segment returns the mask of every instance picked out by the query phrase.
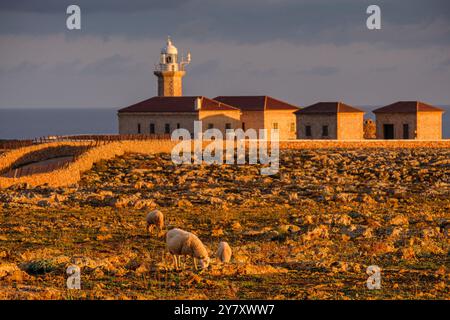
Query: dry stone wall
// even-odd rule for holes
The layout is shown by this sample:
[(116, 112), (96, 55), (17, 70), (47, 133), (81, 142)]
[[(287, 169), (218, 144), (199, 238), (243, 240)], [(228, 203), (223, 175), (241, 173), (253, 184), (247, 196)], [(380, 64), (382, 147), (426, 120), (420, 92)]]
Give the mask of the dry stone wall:
[[(31, 187), (33, 187), (46, 184), (53, 187), (65, 186), (77, 183), (80, 179), (83, 172), (90, 170), (95, 163), (102, 160), (107, 160), (128, 153), (155, 154), (156, 153), (170, 153), (174, 146), (179, 142), (167, 140), (134, 140), (132, 141), (117, 141), (90, 148), (76, 158), (76, 160), (63, 167), (50, 172), (41, 173), (15, 178), (0, 176), (0, 188), (5, 188), (15, 185), (25, 183)], [(279, 144), (280, 149), (327, 149), (342, 148), (346, 149), (371, 148), (450, 148), (450, 140), (430, 141), (406, 140), (372, 140), (350, 141), (324, 140), (297, 140), (295, 141), (281, 141)], [(0, 155), (0, 171), (10, 168), (12, 164), (20, 159), (35, 160), (36, 158), (27, 158), (27, 154), (35, 152), (43, 160), (44, 155), (48, 158), (56, 157), (64, 154), (76, 147), (89, 147), (91, 142), (54, 142), (26, 147), (14, 150)], [(47, 153), (37, 152), (40, 150), (48, 150)], [(205, 141), (203, 147), (210, 143)]]

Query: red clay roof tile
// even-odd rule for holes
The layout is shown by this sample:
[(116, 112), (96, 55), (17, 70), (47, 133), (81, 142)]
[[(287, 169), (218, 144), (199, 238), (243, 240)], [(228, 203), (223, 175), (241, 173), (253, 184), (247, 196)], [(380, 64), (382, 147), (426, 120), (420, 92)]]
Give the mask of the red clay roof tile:
[(338, 113), (364, 113), (364, 111), (343, 103), (341, 102), (319, 102), (299, 110), (294, 113), (299, 114), (308, 114), (327, 113), (331, 114)]
[(399, 101), (392, 104), (373, 110), (374, 113), (412, 113), (429, 111), (434, 112), (443, 112), (444, 110), (419, 101)]
[(197, 98), (202, 99), (201, 110), (218, 110), (216, 111), (225, 110), (240, 110), (236, 108), (221, 102), (217, 101), (201, 96), (166, 97), (162, 97), (156, 96), (119, 110), (118, 113), (145, 113), (149, 112), (158, 113), (183, 112), (187, 112), (194, 113), (199, 111), (195, 109), (195, 102)]
[(276, 110), (295, 110), (300, 109), (296, 106), (288, 103), (274, 98), (269, 96), (219, 96), (214, 98), (214, 100), (220, 101), (246, 111), (253, 111)]

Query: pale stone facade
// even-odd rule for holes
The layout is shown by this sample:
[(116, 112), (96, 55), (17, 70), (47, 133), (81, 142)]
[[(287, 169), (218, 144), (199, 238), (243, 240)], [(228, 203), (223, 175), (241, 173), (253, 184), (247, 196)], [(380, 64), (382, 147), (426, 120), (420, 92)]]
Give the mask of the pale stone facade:
[(287, 140), (296, 139), (296, 117), (294, 113), (295, 110), (266, 110), (264, 113), (264, 128), (268, 129), (268, 137), (270, 137), (271, 129), (277, 128), (279, 132), (279, 136), (280, 140)]
[(241, 127), (240, 116), (240, 111), (219, 112), (215, 111), (206, 111), (195, 113), (178, 113), (174, 114), (166, 113), (119, 113), (119, 134), (171, 134), (175, 129), (182, 128), (187, 129), (192, 135), (194, 132), (194, 121), (202, 121), (202, 128), (203, 132), (209, 128), (219, 129), (225, 137), (226, 129), (237, 129)]
[(186, 129), (193, 133), (194, 128), (194, 121), (198, 119), (198, 113), (179, 113), (175, 114), (161, 113), (118, 113), (119, 127), (119, 134), (167, 134), (166, 129), (166, 125), (170, 126), (168, 134), (178, 127)]
[(228, 104), (241, 110), (241, 126), (243, 130), (253, 129), (257, 131), (257, 135), (259, 138), (259, 129), (267, 129), (267, 138), (270, 138), (272, 129), (278, 129), (279, 137), (280, 140), (288, 140), (296, 138), (296, 117), (294, 112), (300, 109), (298, 107), (280, 100), (267, 96), (220, 96), (213, 99)]
[(443, 110), (439, 108), (429, 105), (419, 101), (400, 101), (373, 111), (376, 115), (377, 139), (406, 139), (429, 140), (438, 140), (442, 139), (442, 118)]
[(236, 129), (241, 128), (241, 113), (239, 110), (227, 111), (204, 111), (200, 110), (198, 119), (202, 121), (202, 127), (203, 131), (208, 130), (206, 129), (212, 128), (219, 129), (225, 137), (226, 129)]
[[(335, 114), (324, 115), (318, 114), (306, 114), (297, 116), (297, 139), (337, 139), (337, 115)], [(327, 127), (326, 131), (323, 127)]]
[[(417, 119), (416, 114), (412, 113), (382, 113), (376, 115), (376, 125), (377, 139), (415, 139), (417, 135), (417, 126), (416, 128)], [(392, 130), (392, 137), (388, 132), (388, 130)], [(391, 129), (388, 127), (392, 126)], [(407, 126), (407, 130), (405, 126)]]
[(170, 134), (176, 129), (182, 128), (188, 130), (192, 135), (194, 132), (194, 121), (202, 121), (202, 131), (213, 128), (220, 130), (225, 137), (226, 129), (236, 129), (241, 128), (241, 111), (225, 104), (203, 97), (154, 97), (118, 111), (119, 127), (119, 134)]
[(442, 139), (442, 118), (443, 112), (417, 112), (417, 140), (438, 140)]
[(240, 120), (242, 129), (253, 129), (257, 131), (257, 135), (259, 136), (259, 129), (267, 129), (267, 137), (270, 137), (271, 133), (271, 129), (275, 128), (279, 130), (279, 140), (288, 140), (296, 138), (296, 119), (295, 115), (292, 110), (281, 110), (259, 111), (248, 111), (242, 110), (242, 114)]
[(326, 139), (349, 140), (361, 140), (364, 136), (364, 131), (363, 127), (364, 121), (364, 113), (363, 111), (340, 102), (320, 102), (300, 110), (296, 112), (297, 136), (298, 139)]
[(359, 112), (357, 113), (338, 113), (337, 120), (338, 127), (337, 132), (338, 132), (337, 139), (340, 140), (359, 140), (364, 138), (364, 112)]

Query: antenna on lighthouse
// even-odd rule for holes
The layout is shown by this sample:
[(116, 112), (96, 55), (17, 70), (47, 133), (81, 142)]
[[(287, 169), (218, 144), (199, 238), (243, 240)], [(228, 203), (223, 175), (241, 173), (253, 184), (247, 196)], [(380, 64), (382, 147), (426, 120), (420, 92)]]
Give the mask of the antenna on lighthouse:
[(185, 65), (190, 64), (191, 60), (191, 54), (189, 50), (187, 54), (185, 57), (183, 57), (181, 62), (180, 63), (181, 70), (184, 70)]

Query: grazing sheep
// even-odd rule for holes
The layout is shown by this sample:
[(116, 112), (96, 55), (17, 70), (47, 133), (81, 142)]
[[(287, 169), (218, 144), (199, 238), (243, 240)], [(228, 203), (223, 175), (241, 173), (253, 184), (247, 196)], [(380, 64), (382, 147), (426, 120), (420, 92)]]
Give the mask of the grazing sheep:
[(231, 256), (232, 256), (232, 252), (231, 248), (227, 242), (223, 241), (219, 243), (219, 246), (217, 252), (217, 258), (222, 262), (226, 263), (230, 262)]
[(163, 230), (164, 224), (164, 217), (162, 213), (158, 210), (154, 210), (149, 213), (148, 213), (146, 217), (147, 227), (147, 231), (152, 234), (154, 227), (158, 228), (158, 235)]
[(175, 268), (178, 270), (180, 266), (180, 262), (181, 255), (190, 256), (194, 257), (194, 266), (197, 271), (197, 259), (201, 260), (200, 261), (200, 266), (202, 270), (208, 267), (210, 261), (208, 253), (205, 247), (199, 238), (195, 235), (189, 232), (176, 228), (167, 232), (166, 237), (166, 244), (169, 251), (173, 256)]

